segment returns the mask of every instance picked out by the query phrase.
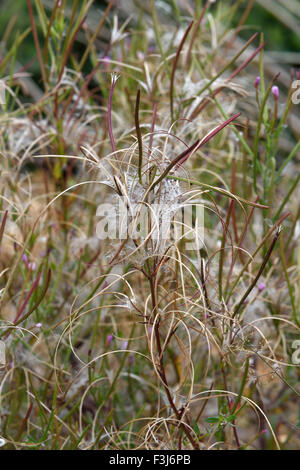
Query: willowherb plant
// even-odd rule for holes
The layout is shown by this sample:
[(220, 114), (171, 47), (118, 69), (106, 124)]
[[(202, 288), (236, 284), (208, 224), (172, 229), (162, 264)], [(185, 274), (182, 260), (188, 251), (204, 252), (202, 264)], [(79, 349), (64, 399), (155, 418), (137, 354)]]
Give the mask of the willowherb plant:
[[(56, 2), (50, 11), (40, 1), (28, 1), (28, 12), (40, 70), (39, 96), (27, 105), (22, 73), (14, 73), (9, 61), (14, 61), (20, 37), (0, 67), (8, 94), (1, 118), (1, 224), (0, 228), (1, 298), (0, 350), (1, 444), (8, 449), (254, 449), (299, 448), (299, 364), (295, 342), (299, 336), (299, 178), (295, 158), (300, 146), (287, 123), (292, 110), (292, 82), (279, 91), (278, 76), (266, 77), (263, 62), (264, 39), (255, 34), (242, 45), (237, 39), (245, 14), (234, 31), (226, 21), (236, 9), (206, 2), (203, 7), (183, 11), (173, 4), (174, 17), (164, 18), (154, 0), (148, 13), (141, 4), (138, 16), (126, 0), (131, 19), (125, 19), (112, 0), (101, 14), (91, 2)], [(79, 39), (86, 44), (79, 56)]]

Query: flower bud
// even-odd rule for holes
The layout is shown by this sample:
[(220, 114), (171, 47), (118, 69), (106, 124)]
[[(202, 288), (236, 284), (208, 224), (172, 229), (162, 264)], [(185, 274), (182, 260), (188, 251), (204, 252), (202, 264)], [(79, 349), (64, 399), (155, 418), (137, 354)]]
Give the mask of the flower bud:
[(257, 76), (254, 84), (255, 88), (257, 89), (260, 83), (260, 76)]
[(108, 347), (110, 343), (111, 343), (113, 339), (113, 334), (112, 336), (111, 334), (107, 336), (106, 342), (105, 346)]
[(278, 100), (279, 96), (279, 90), (277, 86), (273, 86), (271, 92), (272, 90), (273, 97), (274, 95), (275, 100)]
[(258, 289), (260, 292), (264, 290), (266, 286), (265, 283), (261, 282), (258, 286)]

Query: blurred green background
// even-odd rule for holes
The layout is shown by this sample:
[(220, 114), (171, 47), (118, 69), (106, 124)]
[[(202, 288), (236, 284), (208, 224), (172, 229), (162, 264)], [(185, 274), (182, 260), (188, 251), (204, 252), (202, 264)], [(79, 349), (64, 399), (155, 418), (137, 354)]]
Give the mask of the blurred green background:
[[(300, 57), (300, 0), (256, 0), (250, 13), (240, 33), (241, 37), (248, 38), (250, 34), (256, 31), (260, 32), (264, 32), (266, 43), (265, 50), (270, 51), (288, 52), (294, 54), (280, 54), (275, 60), (300, 69), (300, 60), (294, 58)], [(21, 32), (25, 30), (30, 24), (27, 4), (27, 0), (0, 0), (0, 42), (8, 24), (14, 22), (13, 28), (8, 41), (8, 46), (13, 43), (17, 31)], [(21, 48), (17, 58), (22, 65), (26, 64), (36, 57), (36, 52), (31, 33), (25, 40)], [(232, 0), (225, 3), (238, 6), (233, 22), (233, 26), (237, 25), (243, 14), (251, 2), (247, 1)], [(94, 6), (102, 10), (105, 6), (106, 2), (102, 0), (95, 0)], [(36, 60), (30, 67), (30, 71), (34, 74), (38, 73), (38, 64)], [(43, 0), (46, 10), (50, 5), (55, 3), (55, 0)], [(175, 0), (159, 0), (158, 6), (164, 2), (172, 6)], [(1, 58), (5, 52), (2, 46), (1, 50)], [(72, 5), (72, 0), (68, 0), (68, 4)], [(147, 0), (150, 6), (152, 0)], [(178, 6), (181, 2), (176, 2)], [(198, 4), (202, 3), (196, 0)]]

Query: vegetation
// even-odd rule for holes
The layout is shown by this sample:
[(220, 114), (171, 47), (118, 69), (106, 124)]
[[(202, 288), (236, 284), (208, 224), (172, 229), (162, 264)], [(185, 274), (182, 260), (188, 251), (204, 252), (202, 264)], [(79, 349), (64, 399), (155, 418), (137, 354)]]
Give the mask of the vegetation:
[[(28, 0), (19, 18), (13, 14), (2, 35), (0, 71), (2, 99), (0, 137), (0, 279), (0, 444), (3, 449), (126, 449), (244, 449), (299, 449), (300, 283), (299, 129), (296, 81), (300, 79), (299, 71), (271, 67), (264, 49), (268, 34), (250, 32), (252, 2), (168, 2), (110, 1), (102, 4), (87, 0)], [(114, 224), (126, 213), (127, 225), (121, 237)], [(141, 214), (146, 215), (146, 225), (141, 228)]]

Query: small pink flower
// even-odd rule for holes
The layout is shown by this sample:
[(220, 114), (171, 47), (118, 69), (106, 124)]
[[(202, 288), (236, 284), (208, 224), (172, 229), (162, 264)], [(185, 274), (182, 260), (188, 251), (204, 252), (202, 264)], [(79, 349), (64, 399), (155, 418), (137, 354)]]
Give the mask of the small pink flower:
[(260, 292), (264, 290), (266, 286), (265, 283), (261, 282), (258, 286), (258, 289)]
[(111, 334), (107, 336), (106, 342), (105, 346), (108, 347), (112, 341), (113, 339), (113, 335)]
[(37, 266), (35, 262), (29, 262), (29, 260), (26, 254), (24, 253), (22, 256), (23, 261), (26, 266), (27, 269), (31, 271), (35, 271)]
[(128, 341), (124, 341), (121, 346), (122, 351), (123, 350), (126, 350), (128, 346)]
[(279, 91), (278, 86), (273, 86), (271, 92), (272, 90), (273, 97), (274, 95), (275, 100), (278, 100), (279, 96)]
[(35, 271), (37, 266), (36, 267), (36, 263), (34, 262), (29, 262), (28, 265), (28, 269), (32, 271)]
[(254, 84), (255, 88), (257, 89), (260, 83), (260, 76), (257, 76)]
[(144, 53), (142, 51), (138, 50), (137, 53), (137, 58), (141, 61), (145, 60), (144, 59)]
[(35, 327), (39, 329), (40, 328), (42, 327), (42, 323), (37, 323), (36, 322)]

